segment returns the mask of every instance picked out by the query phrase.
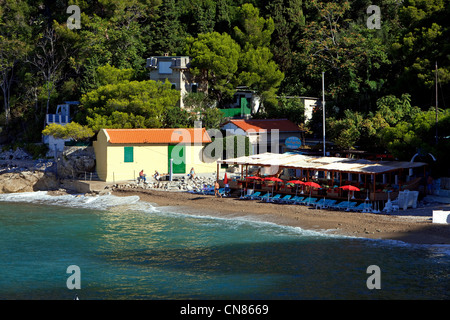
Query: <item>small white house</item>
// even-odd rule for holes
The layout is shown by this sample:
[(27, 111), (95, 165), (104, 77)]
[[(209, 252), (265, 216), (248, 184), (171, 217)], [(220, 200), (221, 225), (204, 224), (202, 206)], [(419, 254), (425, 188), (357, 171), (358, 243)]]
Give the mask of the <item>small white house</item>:
[[(56, 124), (65, 125), (71, 122), (70, 111), (70, 105), (75, 105), (79, 102), (65, 102), (65, 103), (57, 106), (56, 114), (46, 114), (46, 125), (54, 123)], [(43, 136), (43, 142), (48, 145), (51, 154), (54, 154), (55, 151), (60, 152), (64, 151), (65, 142), (70, 141), (67, 139), (59, 139), (49, 135), (47, 136)]]

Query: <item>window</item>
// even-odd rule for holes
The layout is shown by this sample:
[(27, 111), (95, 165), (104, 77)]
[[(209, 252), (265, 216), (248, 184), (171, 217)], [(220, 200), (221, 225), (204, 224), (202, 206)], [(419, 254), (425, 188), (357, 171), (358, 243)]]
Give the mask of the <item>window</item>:
[(191, 92), (193, 93), (197, 93), (198, 89), (198, 85), (197, 83), (193, 83), (191, 86)]
[(159, 64), (159, 74), (172, 74), (172, 70), (171, 68), (172, 62), (160, 61)]
[(126, 163), (130, 163), (134, 161), (134, 151), (133, 147), (124, 147), (124, 162)]

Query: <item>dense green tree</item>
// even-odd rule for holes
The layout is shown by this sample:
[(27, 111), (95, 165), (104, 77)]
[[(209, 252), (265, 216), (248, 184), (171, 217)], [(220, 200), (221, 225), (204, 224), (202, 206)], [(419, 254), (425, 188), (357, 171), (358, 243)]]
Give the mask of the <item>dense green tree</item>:
[(86, 140), (94, 136), (94, 131), (90, 128), (86, 126), (83, 126), (75, 122), (70, 122), (69, 124), (63, 125), (53, 123), (46, 126), (42, 133), (44, 135), (50, 135), (56, 138), (63, 139), (70, 139), (74, 141), (79, 141)]
[(208, 89), (208, 93), (215, 97), (219, 104), (224, 99), (233, 95), (237, 84), (235, 75), (238, 70), (238, 65), (241, 49), (239, 45), (227, 34), (214, 33), (199, 34), (197, 38), (191, 37), (187, 38), (186, 54), (192, 57), (191, 66), (191, 72), (199, 83), (207, 83)]
[[(158, 82), (151, 80), (140, 81), (130, 80), (129, 75), (133, 71), (127, 70), (110, 72), (113, 76), (105, 80), (105, 84), (83, 95), (80, 100), (82, 113), (77, 116), (80, 118), (86, 117), (86, 121), (89, 126), (97, 130), (103, 125), (106, 127), (121, 125), (132, 128), (159, 127), (163, 126), (163, 111), (167, 108), (175, 106), (179, 99), (179, 95), (178, 91), (172, 89), (170, 82)], [(106, 70), (111, 70), (111, 67), (107, 66), (99, 69), (101, 74)], [(121, 74), (122, 76), (116, 77)]]

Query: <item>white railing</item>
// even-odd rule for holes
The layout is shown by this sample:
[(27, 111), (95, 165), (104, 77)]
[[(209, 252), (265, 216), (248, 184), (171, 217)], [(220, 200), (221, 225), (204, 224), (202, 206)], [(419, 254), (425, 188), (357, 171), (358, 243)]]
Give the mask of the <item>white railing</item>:
[(58, 114), (47, 114), (46, 117), (46, 121), (49, 125), (51, 123), (62, 124), (66, 124), (70, 122), (70, 118), (71, 117)]

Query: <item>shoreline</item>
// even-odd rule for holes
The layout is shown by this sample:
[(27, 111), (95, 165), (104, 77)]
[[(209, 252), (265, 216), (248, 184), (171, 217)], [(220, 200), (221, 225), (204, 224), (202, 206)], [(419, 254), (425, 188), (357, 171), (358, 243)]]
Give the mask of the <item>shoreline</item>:
[(256, 221), (269, 222), (284, 226), (298, 227), (303, 229), (331, 234), (361, 238), (389, 240), (396, 240), (411, 244), (450, 244), (450, 225), (432, 223), (432, 210), (450, 210), (450, 204), (436, 204), (414, 209), (401, 210), (392, 214), (379, 214), (328, 210), (299, 205), (280, 204), (261, 202), (257, 200), (241, 200), (237, 198), (219, 198), (209, 195), (194, 194), (185, 192), (163, 191), (144, 189), (114, 189), (111, 194), (117, 196), (139, 196), (142, 201), (148, 202), (160, 207), (175, 207), (182, 213), (200, 216), (209, 216), (227, 218), (250, 218)]

